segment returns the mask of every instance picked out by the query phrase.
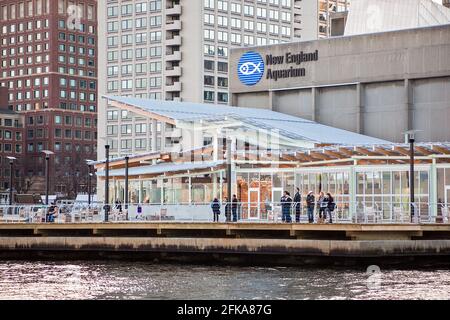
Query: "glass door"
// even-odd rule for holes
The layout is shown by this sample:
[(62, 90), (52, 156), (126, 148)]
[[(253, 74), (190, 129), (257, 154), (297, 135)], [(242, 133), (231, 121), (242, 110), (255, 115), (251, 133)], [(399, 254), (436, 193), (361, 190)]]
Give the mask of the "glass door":
[(248, 205), (249, 209), (249, 219), (259, 219), (260, 213), (260, 192), (259, 188), (250, 188), (249, 191), (249, 201)]

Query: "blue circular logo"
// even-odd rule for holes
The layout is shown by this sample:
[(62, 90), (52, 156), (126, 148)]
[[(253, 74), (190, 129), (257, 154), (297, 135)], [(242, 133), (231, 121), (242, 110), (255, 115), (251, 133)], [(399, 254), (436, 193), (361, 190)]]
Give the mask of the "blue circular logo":
[(238, 73), (239, 79), (244, 85), (251, 86), (256, 84), (260, 81), (263, 76), (265, 70), (265, 66), (264, 61), (261, 56), (261, 55), (255, 52), (251, 51), (242, 55), (238, 64)]

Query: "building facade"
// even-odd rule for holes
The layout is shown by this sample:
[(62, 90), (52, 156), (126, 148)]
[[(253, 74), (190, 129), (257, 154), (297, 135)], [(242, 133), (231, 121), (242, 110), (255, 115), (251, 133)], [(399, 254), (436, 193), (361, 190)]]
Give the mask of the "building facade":
[(230, 80), (233, 105), (244, 107), (260, 107), (298, 116), (332, 126), (395, 142), (404, 142), (404, 131), (413, 129), (421, 130), (417, 135), (417, 141), (450, 141), (450, 128), (447, 123), (450, 118), (450, 100), (448, 94), (450, 87), (450, 24), (432, 27), (318, 40), (252, 48), (251, 51), (258, 53), (265, 64), (265, 69), (259, 72), (260, 81), (250, 86), (240, 80), (239, 63), (249, 49), (232, 49), (230, 67)]
[(26, 1), (0, 0), (0, 21), (1, 63), (0, 84), (8, 88), (8, 105), (10, 109), (20, 113), (24, 116), (25, 130), (24, 134), (26, 161), (24, 165), (28, 188), (24, 192), (44, 192), (45, 168), (43, 150), (49, 150), (56, 153), (51, 158), (51, 192), (63, 195), (73, 195), (85, 187), (87, 171), (85, 159), (96, 159), (97, 85), (97, 1), (35, 0)]
[[(23, 115), (13, 111), (8, 108), (7, 92), (7, 88), (0, 87), (0, 192), (4, 192), (10, 188), (10, 158), (16, 158), (13, 162), (13, 181), (15, 190), (20, 191), (24, 188), (27, 188), (24, 186), (25, 180), (23, 179), (24, 145), (24, 119)], [(0, 197), (0, 203), (2, 200)]]
[[(240, 201), (240, 220), (270, 220), (281, 213), (280, 200), (285, 190), (294, 195), (298, 186), (302, 197), (302, 217), (306, 220), (306, 196), (310, 190), (317, 196), (321, 192), (328, 192), (332, 194), (337, 205), (335, 216), (337, 222), (411, 222), (409, 144), (394, 143), (323, 125), (297, 117), (267, 110), (160, 101), (121, 97), (107, 97), (117, 110), (135, 114), (141, 117), (168, 123), (176, 130), (182, 131), (181, 149), (174, 152), (149, 152), (130, 155), (128, 163), (128, 197), (125, 196), (125, 157), (112, 159), (109, 166), (108, 204), (118, 200), (125, 202), (128, 198), (130, 218), (134, 219), (138, 204), (142, 206), (142, 213), (150, 219), (163, 215), (179, 220), (207, 220), (212, 218), (210, 202), (217, 197), (222, 204), (228, 196), (228, 186)], [(442, 222), (442, 212), (450, 210), (450, 143), (420, 143), (415, 145), (415, 185), (414, 214), (423, 222)], [(96, 163), (100, 199), (104, 198), (106, 189), (105, 163), (103, 159)]]

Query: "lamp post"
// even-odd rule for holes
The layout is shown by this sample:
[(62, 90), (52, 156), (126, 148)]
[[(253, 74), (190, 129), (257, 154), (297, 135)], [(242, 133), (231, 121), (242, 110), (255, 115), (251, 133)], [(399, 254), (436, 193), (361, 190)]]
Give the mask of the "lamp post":
[(125, 207), (124, 205), (126, 212), (126, 219), (128, 222), (128, 208), (129, 196), (128, 192), (129, 176), (129, 156), (126, 156), (125, 159), (125, 198)]
[(88, 167), (88, 184), (87, 188), (88, 198), (88, 204), (90, 207), (91, 203), (91, 188), (92, 190), (91, 181), (91, 177), (93, 176), (92, 172), (93, 160), (86, 160)]
[(129, 156), (126, 156), (125, 159), (125, 183), (124, 190), (125, 196), (124, 194), (125, 209), (128, 209), (129, 196), (128, 193), (129, 175)]
[(105, 145), (106, 156), (105, 171), (105, 222), (108, 222), (109, 214), (109, 153), (110, 147), (109, 145)]
[(415, 134), (422, 130), (410, 130), (405, 132), (404, 131), (405, 137), (405, 143), (409, 143), (410, 147), (410, 165), (409, 176), (410, 198), (410, 204), (411, 218), (411, 222), (414, 222), (415, 208), (415, 187), (414, 182), (415, 184), (414, 175), (415, 170), (414, 167), (414, 158), (415, 154), (414, 150)]
[(10, 188), (9, 197), (9, 205), (12, 206), (13, 200), (13, 166), (14, 160), (17, 160), (17, 158), (9, 156), (6, 158), (9, 159), (10, 169), (10, 177), (9, 190)]
[(49, 150), (44, 150), (42, 151), (45, 155), (46, 167), (45, 166), (46, 184), (46, 191), (45, 204), (48, 205), (49, 191), (49, 183), (50, 185), (49, 176), (50, 176), (49, 171), (49, 163), (50, 155), (52, 155), (55, 153)]

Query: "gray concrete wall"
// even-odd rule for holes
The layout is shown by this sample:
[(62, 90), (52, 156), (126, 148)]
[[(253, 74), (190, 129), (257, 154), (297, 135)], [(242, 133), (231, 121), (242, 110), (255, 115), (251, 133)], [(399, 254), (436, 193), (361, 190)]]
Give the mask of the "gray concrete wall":
[[(396, 142), (403, 142), (403, 131), (411, 129), (423, 130), (417, 135), (417, 141), (450, 141), (450, 126), (446, 124), (450, 118), (450, 25), (435, 27), (326, 39), (252, 48), (252, 50), (260, 53), (265, 61), (266, 55), (284, 56), (288, 52), (294, 53), (319, 51), (319, 61), (304, 62), (299, 66), (288, 64), (266, 66), (262, 80), (254, 86), (247, 86), (240, 82), (236, 72), (230, 72), (233, 105), (251, 107), (265, 107), (281, 112), (317, 121), (321, 123)], [(275, 80), (267, 78), (267, 69), (278, 70), (287, 69), (292, 66), (305, 68), (306, 76)], [(230, 70), (237, 70), (237, 64), (242, 54), (248, 50), (240, 48), (231, 51)]]

